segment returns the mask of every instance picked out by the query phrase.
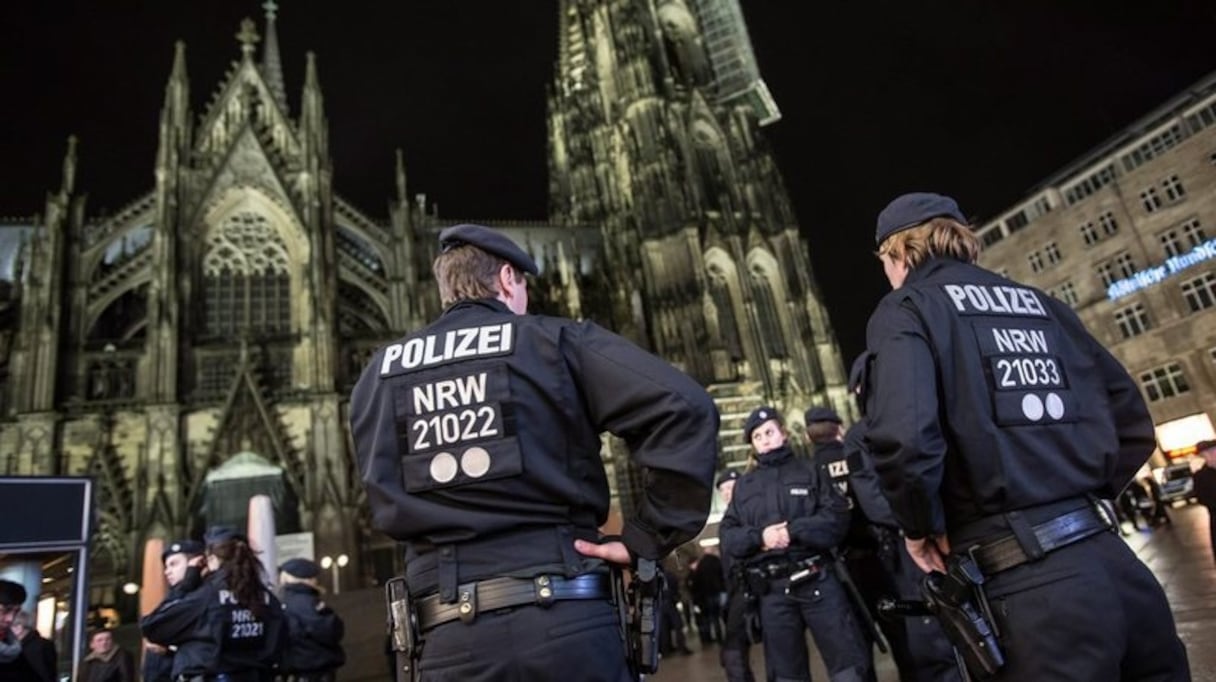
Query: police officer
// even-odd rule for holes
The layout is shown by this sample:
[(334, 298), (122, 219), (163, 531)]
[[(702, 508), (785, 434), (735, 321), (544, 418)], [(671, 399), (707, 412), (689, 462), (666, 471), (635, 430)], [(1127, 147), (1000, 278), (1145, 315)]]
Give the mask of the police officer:
[[(726, 552), (721, 552), (721, 563), (727, 587), (727, 598), (724, 635), (720, 652), (720, 660), (728, 682), (754, 682), (754, 676), (750, 666), (749, 654), (751, 639), (748, 629), (749, 607), (741, 564)], [(726, 507), (731, 503), (733, 491), (740, 474), (737, 469), (728, 469), (717, 478), (716, 487)], [(758, 614), (749, 614), (758, 618)]]
[(780, 414), (772, 407), (761, 407), (752, 412), (745, 422), (744, 433), (756, 452), (756, 468), (739, 479), (719, 530), (724, 553), (744, 562), (747, 578), (759, 592), (767, 680), (810, 680), (810, 671), (804, 631), (809, 627), (834, 682), (875, 679), (870, 651), (843, 588), (832, 569), (830, 552), (844, 537), (850, 524), (847, 503), (810, 461), (795, 457), (787, 442)]
[[(865, 418), (855, 423), (840, 437), (841, 419), (833, 409), (820, 407), (808, 410), (805, 416), (808, 439), (815, 443), (815, 458), (850, 503), (853, 523), (842, 549), (849, 572), (867, 608), (887, 640), (902, 682), (960, 682), (961, 674), (953, 648), (934, 616), (877, 617), (877, 602), (883, 598), (919, 601), (924, 574), (907, 553), (897, 523), (881, 490), (871, 458), (864, 445)], [(850, 389), (859, 399), (867, 354), (862, 354), (854, 364), (850, 377)]]
[(280, 567), (279, 583), (290, 639), (283, 661), (282, 670), (290, 682), (333, 682), (336, 672), (345, 662), (345, 655), (341, 643), (344, 633), (344, 622), (322, 599), (318, 581), (320, 568), (315, 562), (301, 558), (292, 558)]
[(905, 533), (908, 551), (922, 569), (942, 571), (951, 552), (971, 555), (987, 579), (985, 586), (1007, 660), (999, 679), (1032, 680), (1189, 679), (1186, 655), (1160, 584), (1094, 509), (1088, 497), (1114, 498), (1155, 448), (1153, 422), (1135, 384), (1121, 365), (1087, 331), (1070, 308), (1054, 298), (974, 265), (980, 246), (954, 199), (937, 194), (915, 193), (897, 197), (879, 214), (876, 237), (879, 256), (893, 291), (880, 302), (869, 323), (866, 345), (874, 353), (867, 396), (867, 440), (891, 507)]
[[(163, 573), (170, 588), (164, 602), (176, 600), (198, 587), (201, 582), (204, 563), (204, 547), (200, 541), (184, 539), (175, 541), (166, 546), (162, 553)], [(142, 677), (145, 682), (171, 682), (174, 650), (167, 647), (148, 642), (145, 647)]]
[[(506, 236), (483, 226), (459, 225), (442, 230), (434, 271), (445, 310), (436, 322), (377, 351), (353, 391), (350, 407), (355, 449), (376, 528), (406, 544), (406, 579), (423, 635), (419, 667), (422, 679), (503, 680), (567, 679), (577, 669), (580, 679), (623, 680), (629, 677), (604, 560), (627, 566), (638, 559), (659, 560), (700, 531), (709, 512), (719, 414), (705, 390), (675, 368), (594, 323), (527, 314), (528, 274), (538, 274), (535, 262)], [(642, 494), (619, 539), (601, 539), (596, 529), (608, 519), (609, 489), (600, 453), (603, 430), (622, 437), (645, 472)]]
[(172, 672), (173, 678), (181, 682), (267, 682), (273, 678), (286, 642), (286, 630), (281, 602), (264, 586), (261, 564), (245, 538), (228, 527), (212, 527), (204, 537), (206, 569), (197, 588), (176, 599), (168, 599), (140, 621), (143, 637), (156, 644), (176, 648)]

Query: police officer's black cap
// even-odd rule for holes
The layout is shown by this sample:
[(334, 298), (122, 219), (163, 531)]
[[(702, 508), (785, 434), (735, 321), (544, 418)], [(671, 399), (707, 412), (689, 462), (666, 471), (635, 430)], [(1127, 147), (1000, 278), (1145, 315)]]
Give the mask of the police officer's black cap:
[(522, 272), (536, 275), (540, 272), (533, 259), (514, 242), (502, 233), (487, 227), (473, 224), (463, 224), (445, 228), (439, 235), (441, 253), (465, 245), (471, 245), (507, 261)]
[(878, 216), (876, 234), (876, 244), (881, 245), (883, 241), (893, 234), (917, 226), (937, 217), (949, 217), (966, 226), (967, 222), (955, 200), (947, 196), (933, 193), (917, 192), (902, 195), (891, 201)]
[(9, 607), (23, 604), (26, 601), (27, 593), (23, 585), (9, 580), (0, 580), (0, 605)]
[(230, 526), (220, 526), (218, 525), (209, 527), (204, 536), (204, 541), (207, 546), (211, 546), (223, 542), (235, 540), (246, 540), (245, 536), (239, 533)]
[(205, 553), (204, 545), (200, 542), (195, 540), (186, 539), (175, 541), (165, 547), (162, 553), (162, 564), (169, 557), (175, 554), (183, 554), (187, 556), (198, 556)]
[(715, 488), (720, 488), (725, 482), (734, 481), (740, 478), (741, 474), (737, 469), (729, 469), (722, 472), (718, 477), (715, 484)]
[(744, 424), (744, 438), (750, 442), (753, 431), (764, 423), (770, 420), (775, 420), (779, 423), (783, 423), (782, 417), (779, 411), (772, 407), (768, 406), (762, 406), (753, 411), (748, 417)]
[(321, 570), (318, 564), (310, 560), (302, 558), (292, 558), (285, 562), (280, 566), (279, 570), (297, 578), (304, 579), (316, 578), (320, 573)]
[(1216, 440), (1206, 440), (1198, 442), (1196, 446), (1196, 450), (1199, 454), (1207, 450), (1216, 449)]
[(836, 411), (828, 407), (812, 407), (805, 412), (805, 423), (808, 425), (815, 422), (834, 422), (838, 424), (843, 424), (842, 419)]

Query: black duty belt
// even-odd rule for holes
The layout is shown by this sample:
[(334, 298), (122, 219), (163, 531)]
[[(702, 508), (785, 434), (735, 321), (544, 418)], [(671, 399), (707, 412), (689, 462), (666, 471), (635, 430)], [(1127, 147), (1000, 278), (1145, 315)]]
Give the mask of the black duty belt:
[(809, 569), (812, 573), (822, 569), (825, 564), (819, 554), (808, 558), (800, 559), (777, 559), (749, 564), (745, 570), (771, 580), (782, 579), (800, 571)]
[[(1080, 541), (1110, 528), (1108, 521), (1100, 516), (1093, 507), (1085, 507), (1061, 515), (1032, 527), (1033, 534), (1044, 554)], [(990, 576), (1040, 558), (1028, 554), (1015, 534), (1011, 534), (993, 541), (977, 545), (968, 551), (983, 574)]]
[(458, 600), (453, 603), (441, 603), (439, 594), (432, 594), (418, 600), (417, 610), (420, 629), (425, 632), (439, 625), (457, 620), (469, 623), (475, 619), (478, 613), (526, 605), (548, 606), (557, 601), (574, 600), (602, 600), (611, 598), (611, 579), (607, 574), (593, 573), (570, 578), (560, 576), (542, 575), (531, 579), (523, 578), (502, 577), (459, 585), (457, 591)]

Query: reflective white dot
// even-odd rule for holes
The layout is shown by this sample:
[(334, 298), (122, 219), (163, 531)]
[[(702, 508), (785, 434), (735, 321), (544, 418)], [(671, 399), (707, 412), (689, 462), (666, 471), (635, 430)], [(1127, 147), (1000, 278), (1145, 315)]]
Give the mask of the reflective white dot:
[(1046, 397), (1045, 402), (1046, 410), (1048, 414), (1052, 419), (1057, 420), (1061, 419), (1064, 415), (1065, 411), (1065, 407), (1061, 398), (1056, 393), (1049, 393)]
[(489, 470), (491, 464), (491, 460), (489, 454), (484, 448), (478, 447), (471, 447), (462, 454), (461, 461), (461, 468), (467, 476), (474, 478), (478, 478), (486, 474)]
[(1032, 421), (1037, 421), (1041, 419), (1044, 412), (1044, 408), (1042, 400), (1036, 394), (1026, 394), (1022, 400), (1022, 410), (1025, 417)]
[(433, 479), (440, 483), (445, 483), (454, 479), (457, 473), (458, 465), (456, 458), (452, 454), (445, 452), (441, 452), (434, 456), (430, 464), (430, 474)]

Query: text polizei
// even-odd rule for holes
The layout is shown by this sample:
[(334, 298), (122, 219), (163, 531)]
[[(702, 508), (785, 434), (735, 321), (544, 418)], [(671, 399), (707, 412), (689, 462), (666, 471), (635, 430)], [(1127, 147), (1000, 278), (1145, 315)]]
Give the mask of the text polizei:
[(1005, 285), (947, 284), (942, 287), (959, 313), (967, 314), (996, 314), (1047, 317), (1046, 310), (1037, 293), (1029, 288)]
[(514, 326), (512, 322), (451, 330), (414, 338), (387, 346), (383, 354), (380, 375), (386, 376), (400, 370), (411, 370), (440, 365), (451, 361), (510, 353), (513, 347), (513, 336)]

